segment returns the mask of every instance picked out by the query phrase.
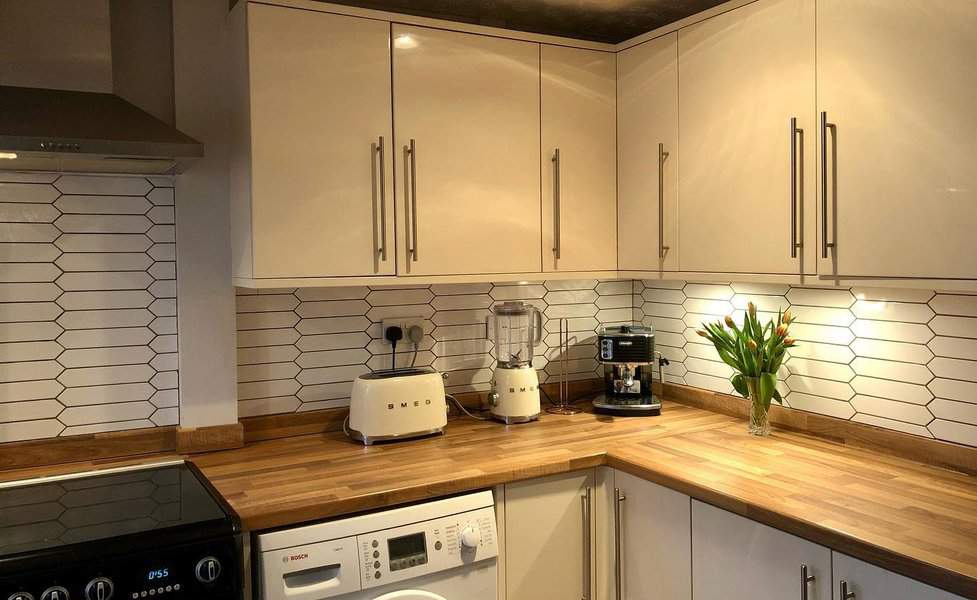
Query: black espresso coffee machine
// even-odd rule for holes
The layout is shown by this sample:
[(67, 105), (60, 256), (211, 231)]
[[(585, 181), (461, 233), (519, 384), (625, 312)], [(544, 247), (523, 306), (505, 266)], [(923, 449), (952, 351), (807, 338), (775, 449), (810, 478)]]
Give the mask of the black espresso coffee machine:
[(603, 326), (598, 334), (599, 359), (603, 366), (605, 391), (594, 398), (593, 403), (596, 412), (624, 416), (647, 416), (661, 414), (661, 401), (652, 393), (653, 367), (657, 361), (659, 368), (659, 381), (663, 380), (661, 368), (669, 362), (655, 351), (655, 336), (652, 327), (638, 325)]

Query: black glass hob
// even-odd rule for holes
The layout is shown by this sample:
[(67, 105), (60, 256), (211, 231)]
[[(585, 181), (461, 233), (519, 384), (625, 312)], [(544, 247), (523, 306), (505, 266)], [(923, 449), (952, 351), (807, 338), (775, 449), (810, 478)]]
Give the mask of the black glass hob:
[(138, 600), (142, 598), (183, 600), (241, 598), (239, 520), (197, 469), (188, 463), (173, 463), (0, 485), (0, 600)]

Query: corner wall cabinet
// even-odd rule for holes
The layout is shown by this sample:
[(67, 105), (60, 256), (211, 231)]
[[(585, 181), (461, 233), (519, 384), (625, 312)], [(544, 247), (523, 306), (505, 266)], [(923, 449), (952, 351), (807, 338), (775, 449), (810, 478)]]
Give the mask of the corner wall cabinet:
[(542, 244), (543, 272), (610, 270), (617, 269), (617, 253), (613, 242), (616, 238), (616, 124), (615, 53), (547, 45), (541, 45), (541, 102)]
[(233, 276), (251, 278), (394, 275), (395, 271), (393, 148), (390, 91), (389, 24), (375, 20), (244, 2), (230, 15), (237, 89), (234, 100), (230, 189), (232, 213)]
[(677, 33), (670, 33), (619, 53), (617, 62), (618, 224), (618, 267), (624, 270), (675, 271), (679, 268), (678, 212), (677, 181), (679, 154)]

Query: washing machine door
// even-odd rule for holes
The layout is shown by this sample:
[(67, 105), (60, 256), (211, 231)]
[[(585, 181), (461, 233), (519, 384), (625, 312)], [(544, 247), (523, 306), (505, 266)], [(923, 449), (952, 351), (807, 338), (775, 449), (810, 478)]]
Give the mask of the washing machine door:
[(448, 600), (439, 594), (421, 590), (401, 590), (387, 593), (377, 597), (373, 600)]

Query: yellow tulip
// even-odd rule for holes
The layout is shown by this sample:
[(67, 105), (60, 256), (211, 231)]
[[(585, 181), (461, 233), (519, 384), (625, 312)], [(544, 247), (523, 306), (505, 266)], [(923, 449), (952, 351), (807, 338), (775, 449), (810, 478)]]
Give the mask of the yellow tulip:
[(725, 322), (728, 327), (733, 328), (735, 325), (733, 320), (732, 317), (727, 315), (725, 318)]

